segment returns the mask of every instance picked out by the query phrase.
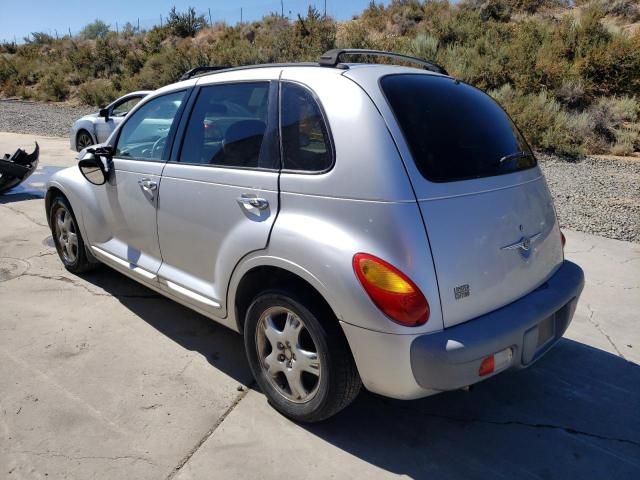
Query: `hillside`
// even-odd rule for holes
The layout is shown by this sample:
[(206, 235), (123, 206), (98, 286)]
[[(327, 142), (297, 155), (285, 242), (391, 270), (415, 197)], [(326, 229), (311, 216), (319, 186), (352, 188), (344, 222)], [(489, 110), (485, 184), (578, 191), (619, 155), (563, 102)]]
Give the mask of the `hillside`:
[(290, 19), (272, 15), (254, 23), (210, 25), (192, 10), (183, 13), (171, 11), (167, 24), (142, 33), (128, 27), (116, 34), (100, 21), (87, 25), (79, 37), (55, 39), (44, 33), (33, 33), (25, 44), (4, 43), (0, 47), (0, 95), (46, 101), (68, 101), (99, 106), (127, 91), (158, 87), (177, 80), (183, 72), (197, 65), (240, 65), (256, 63), (317, 60), (321, 53), (335, 47), (371, 48), (394, 51), (433, 60), (445, 67), (452, 75), (491, 93), (508, 111), (536, 149), (572, 156), (589, 153), (632, 155), (640, 150), (640, 7), (638, 0), (576, 0), (572, 6), (568, 0), (466, 0), (456, 4), (440, 1), (395, 0), (387, 7), (373, 3), (355, 19), (339, 23), (310, 8), (307, 16)]

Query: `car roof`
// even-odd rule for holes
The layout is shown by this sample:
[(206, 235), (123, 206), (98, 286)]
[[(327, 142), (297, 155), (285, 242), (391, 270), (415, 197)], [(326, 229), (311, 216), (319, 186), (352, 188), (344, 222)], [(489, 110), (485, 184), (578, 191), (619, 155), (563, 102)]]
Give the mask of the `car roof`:
[(391, 74), (407, 73), (443, 76), (442, 74), (419, 68), (396, 65), (367, 63), (342, 63), (334, 68), (320, 65), (316, 63), (288, 63), (286, 64), (262, 64), (227, 68), (205, 73), (162, 87), (154, 92), (154, 94), (164, 93), (193, 86), (238, 80), (266, 79), (270, 78), (277, 79), (283, 69), (291, 70), (304, 69), (320, 69), (324, 72), (332, 71), (337, 75), (346, 75), (353, 78), (363, 75), (380, 77)]
[[(332, 71), (339, 75), (343, 75), (347, 72), (352, 72), (349, 76), (354, 77), (353, 72), (366, 72), (368, 78), (376, 77), (396, 73), (420, 73), (449, 76), (444, 68), (430, 61), (397, 53), (366, 49), (334, 49), (326, 52), (321, 56), (318, 62), (282, 63), (260, 64), (234, 67), (218, 66), (198, 66), (184, 73), (179, 82), (157, 90), (155, 94), (163, 93), (194, 86), (198, 84), (209, 84), (240, 80), (278, 79), (283, 69), (314, 69), (321, 68), (325, 71)], [(339, 61), (343, 55), (373, 57), (383, 57), (406, 63), (417, 64), (420, 68), (405, 67), (393, 64), (365, 63), (345, 63)]]

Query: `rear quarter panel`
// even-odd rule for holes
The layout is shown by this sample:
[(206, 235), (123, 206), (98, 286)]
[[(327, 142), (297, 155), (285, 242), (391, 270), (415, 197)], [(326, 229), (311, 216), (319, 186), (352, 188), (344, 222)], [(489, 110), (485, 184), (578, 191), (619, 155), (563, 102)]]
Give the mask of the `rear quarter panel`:
[[(403, 334), (414, 334), (441, 330), (443, 325), (437, 284), (425, 233), (420, 221), (419, 211), (416, 202), (383, 202), (321, 197), (281, 192), (281, 211), (274, 226), (268, 251), (269, 255), (287, 260), (310, 272), (322, 284), (326, 299), (340, 320), (350, 324), (381, 332)], [(410, 328), (399, 325), (388, 318), (373, 304), (357, 279), (352, 266), (353, 255), (359, 252), (366, 252), (384, 259), (404, 272), (418, 285), (429, 302), (431, 313), (428, 322), (423, 326)]]

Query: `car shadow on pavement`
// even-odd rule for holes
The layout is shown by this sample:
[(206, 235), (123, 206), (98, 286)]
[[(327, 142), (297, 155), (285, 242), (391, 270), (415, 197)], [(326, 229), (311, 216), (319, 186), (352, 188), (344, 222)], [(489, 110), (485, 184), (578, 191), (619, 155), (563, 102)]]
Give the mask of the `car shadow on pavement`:
[(243, 340), (240, 335), (204, 316), (168, 299), (120, 273), (106, 266), (101, 266), (97, 270), (79, 276), (86, 281), (104, 290), (115, 298), (124, 306), (155, 329), (186, 349), (200, 353), (211, 365), (242, 384), (251, 387), (254, 381), (245, 357)]
[[(480, 383), (469, 392), (453, 391), (414, 401), (392, 400), (363, 391), (351, 406), (327, 421), (299, 427), (347, 453), (384, 471), (413, 478), (535, 478), (539, 479), (596, 478), (640, 478), (640, 367), (617, 356), (575, 341), (564, 339), (530, 369), (504, 373)], [(244, 385), (252, 385), (253, 381), (245, 357), (242, 336), (152, 291), (123, 275), (105, 266), (95, 272), (82, 275), (83, 279), (108, 292), (141, 319), (186, 349), (201, 353), (210, 364)]]
[(469, 392), (455, 391), (413, 401), (398, 401), (363, 392), (353, 405), (327, 422), (302, 427), (333, 445), (383, 470), (418, 478), (640, 478), (640, 367), (619, 357), (577, 342), (565, 339), (530, 369), (504, 373), (479, 384)]

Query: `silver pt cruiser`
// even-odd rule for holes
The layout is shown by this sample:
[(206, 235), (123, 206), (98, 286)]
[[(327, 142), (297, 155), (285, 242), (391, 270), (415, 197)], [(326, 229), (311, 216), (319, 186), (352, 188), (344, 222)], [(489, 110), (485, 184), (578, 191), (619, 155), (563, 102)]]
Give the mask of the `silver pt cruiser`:
[[(393, 398), (413, 399), (474, 384), (503, 371), (530, 366), (561, 338), (572, 318), (584, 281), (582, 269), (564, 259), (563, 241), (546, 181), (525, 139), (502, 108), (483, 92), (451, 77), (434, 63), (378, 51), (332, 50), (314, 64), (261, 65), (220, 70), (204, 66), (188, 73), (188, 79), (153, 92), (135, 107), (104, 144), (81, 151), (79, 167), (56, 172), (47, 186), (46, 211), (60, 258), (67, 269), (78, 274), (102, 263), (244, 335), (248, 361), (262, 391), (277, 410), (296, 421), (319, 422), (346, 407), (362, 388)], [(340, 62), (342, 56), (375, 55), (415, 63), (420, 67)]]

